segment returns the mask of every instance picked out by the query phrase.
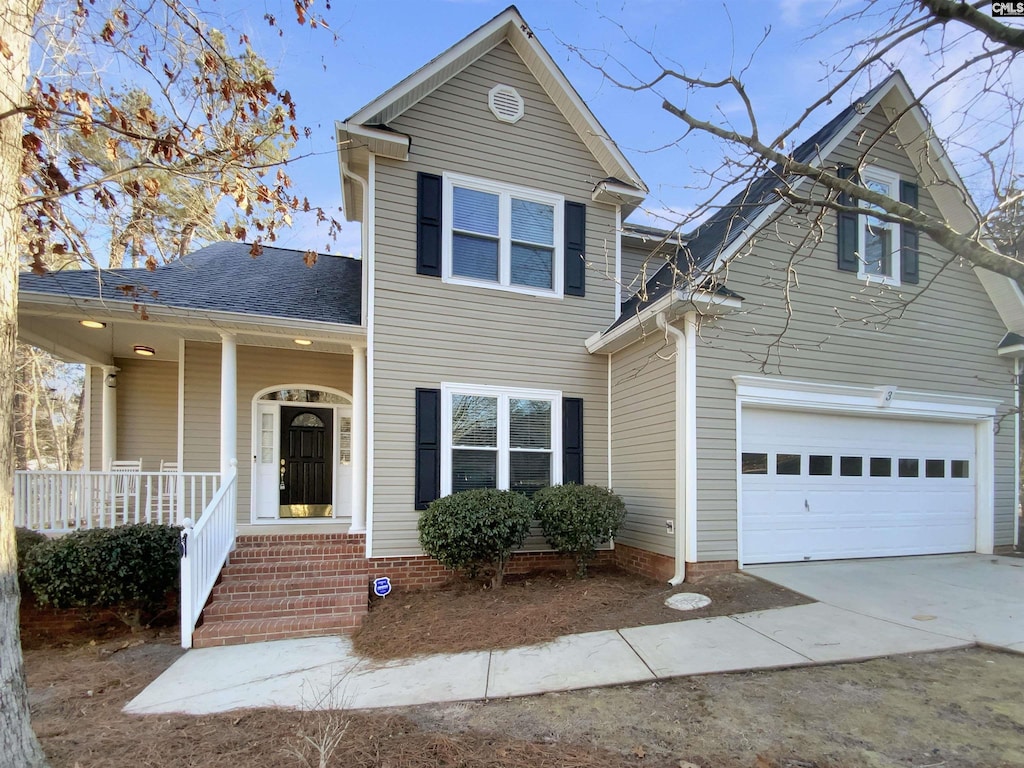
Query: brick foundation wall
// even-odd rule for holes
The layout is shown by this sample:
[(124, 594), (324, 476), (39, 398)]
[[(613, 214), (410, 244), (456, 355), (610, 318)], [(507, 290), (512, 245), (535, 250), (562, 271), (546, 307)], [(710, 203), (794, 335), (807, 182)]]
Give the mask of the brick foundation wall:
[[(387, 576), (394, 587), (410, 590), (427, 589), (440, 587), (457, 578), (456, 574), (428, 556), (411, 556), (391, 558), (372, 558), (368, 561), (370, 579)], [(506, 575), (525, 574), (538, 571), (574, 571), (576, 565), (572, 559), (552, 552), (513, 553), (506, 569)], [(597, 567), (616, 565), (615, 554), (612, 550), (603, 550), (598, 552), (590, 564)]]
[(686, 563), (686, 577), (687, 581), (691, 581), (698, 582), (703, 579), (712, 576), (730, 573), (738, 572), (738, 561), (734, 560), (723, 560), (719, 561), (713, 561), (690, 563)]
[(626, 545), (616, 542), (614, 553), (615, 557), (614, 562), (621, 569), (629, 573), (643, 576), (661, 581), (668, 581), (675, 573), (675, 559), (671, 557)]
[[(675, 574), (675, 558), (618, 543), (615, 548), (615, 564), (624, 571), (662, 581), (669, 581)], [(734, 572), (738, 571), (738, 562), (734, 560), (723, 560), (692, 563), (686, 563), (686, 581), (699, 581), (710, 576)]]

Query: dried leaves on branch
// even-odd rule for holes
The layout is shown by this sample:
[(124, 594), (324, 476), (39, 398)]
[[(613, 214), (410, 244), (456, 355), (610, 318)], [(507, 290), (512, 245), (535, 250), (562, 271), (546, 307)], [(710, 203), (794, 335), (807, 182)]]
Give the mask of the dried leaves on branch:
[[(582, 57), (620, 88), (654, 93), (662, 99), (662, 108), (685, 124), (684, 140), (697, 134), (712, 138), (721, 151), (722, 161), (705, 169), (701, 181), (694, 185), (706, 197), (678, 227), (683, 233), (696, 221), (727, 206), (737, 192), (767, 174), (778, 179), (775, 194), (802, 209), (861, 211), (856, 200), (871, 206), (877, 219), (916, 228), (947, 250), (974, 264), (1017, 279), (1024, 279), (1024, 263), (1015, 250), (1001, 247), (990, 226), (1020, 206), (1022, 188), (1015, 150), (1024, 116), (1024, 98), (1020, 93), (1024, 29), (992, 17), (985, 2), (970, 4), (953, 0), (866, 0), (855, 4), (837, 4), (828, 11), (808, 40), (827, 34), (852, 40), (821, 65), (820, 94), (794, 121), (780, 128), (773, 126), (749, 85), (760, 45), (755, 46), (748, 61), (716, 76), (706, 74), (716, 66), (702, 61), (698, 70), (674, 63), (623, 30), (633, 47), (643, 54), (651, 66), (648, 72), (638, 72), (612, 57)], [(963, 201), (973, 214), (969, 225), (954, 225), (920, 207), (904, 204), (844, 177), (820, 158), (794, 158), (792, 140), (829, 118), (855, 94), (862, 94), (904, 65), (917, 68), (915, 101), (906, 109), (888, 116), (890, 131), (912, 109), (922, 107), (955, 160), (973, 199)], [(917, 160), (941, 180), (947, 171), (938, 169), (939, 159), (926, 151)], [(865, 165), (878, 140), (863, 142), (860, 164)], [(942, 114), (933, 114), (928, 107), (941, 104)]]
[[(176, 0), (96, 2), (81, 0), (71, 7), (53, 2), (37, 19), (36, 42), (41, 53), (20, 111), (25, 113), (23, 188), (24, 231), (31, 268), (40, 271), (71, 258), (96, 266), (156, 266), (212, 240), (231, 238), (261, 243), (274, 242), (281, 227), (290, 225), (295, 212), (311, 213), (326, 226), (326, 240), (335, 234), (340, 224), (293, 189), (285, 165), (310, 132), (298, 123), (296, 106), (289, 92), (276, 88), (273, 71), (254, 49), (248, 35), (217, 28), (206, 12)], [(298, 21), (323, 28), (324, 20), (312, 13), (311, 0), (294, 3)], [(266, 22), (274, 27), (278, 19), (267, 13)]]

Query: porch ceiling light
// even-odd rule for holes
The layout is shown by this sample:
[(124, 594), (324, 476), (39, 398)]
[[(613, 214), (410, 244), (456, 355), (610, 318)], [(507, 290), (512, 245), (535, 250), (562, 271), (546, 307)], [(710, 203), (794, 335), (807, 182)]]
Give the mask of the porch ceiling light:
[(135, 353), (141, 356), (148, 357), (154, 356), (156, 352), (154, 348), (149, 346), (141, 345), (135, 345), (133, 348)]
[(106, 323), (99, 321), (87, 319), (79, 320), (79, 324), (86, 328), (93, 329), (102, 329), (106, 327)]
[(303, 346), (310, 346), (314, 343), (308, 339), (297, 338), (292, 340), (296, 345)]

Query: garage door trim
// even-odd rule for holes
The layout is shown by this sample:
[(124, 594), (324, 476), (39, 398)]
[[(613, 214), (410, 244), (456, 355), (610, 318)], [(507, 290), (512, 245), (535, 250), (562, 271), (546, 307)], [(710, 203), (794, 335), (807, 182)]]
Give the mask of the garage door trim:
[(874, 386), (848, 386), (750, 376), (734, 376), (737, 391), (736, 422), (737, 556), (741, 568), (744, 564), (741, 454), (743, 442), (743, 406), (805, 412), (818, 411), (847, 415), (912, 418), (973, 423), (975, 427), (976, 505), (975, 548), (978, 553), (992, 553), (994, 544), (994, 441), (993, 420), (1000, 403), (997, 399), (903, 390), (885, 383)]

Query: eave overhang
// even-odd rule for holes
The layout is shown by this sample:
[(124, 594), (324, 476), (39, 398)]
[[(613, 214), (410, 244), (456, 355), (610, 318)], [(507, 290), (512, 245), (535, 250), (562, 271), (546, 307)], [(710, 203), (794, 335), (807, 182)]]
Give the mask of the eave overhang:
[(590, 354), (602, 353), (609, 354), (619, 351), (640, 340), (650, 333), (657, 315), (664, 312), (670, 317), (680, 317), (687, 312), (694, 312), (703, 317), (716, 317), (738, 310), (742, 308), (742, 299), (734, 295), (724, 295), (718, 291), (678, 289), (638, 311), (628, 320), (611, 330), (595, 333), (584, 342)]

